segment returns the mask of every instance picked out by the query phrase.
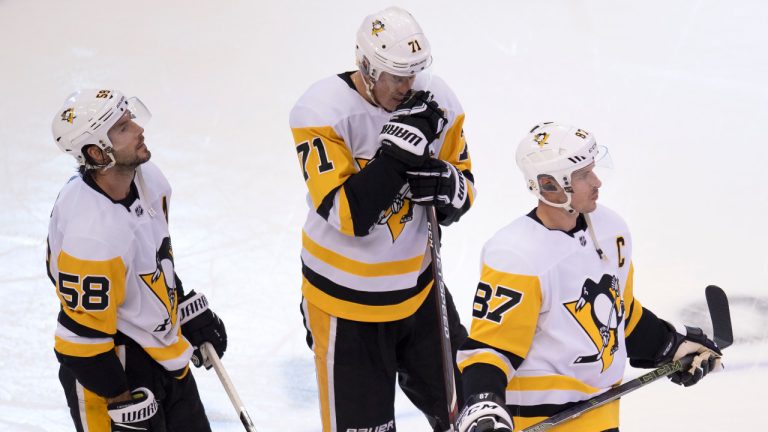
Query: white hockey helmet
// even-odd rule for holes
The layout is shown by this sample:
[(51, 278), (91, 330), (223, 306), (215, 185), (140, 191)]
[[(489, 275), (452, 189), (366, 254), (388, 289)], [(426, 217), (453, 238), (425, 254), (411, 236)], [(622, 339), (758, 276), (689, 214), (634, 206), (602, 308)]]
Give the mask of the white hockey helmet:
[[(80, 165), (84, 165), (88, 168), (108, 168), (114, 165), (114, 158), (112, 154), (112, 144), (108, 136), (108, 131), (126, 111), (130, 112), (133, 119), (142, 126), (152, 117), (148, 110), (138, 98), (126, 98), (120, 91), (108, 89), (86, 89), (75, 92), (66, 99), (62, 107), (53, 118), (52, 127), (53, 135), (57, 145), (64, 153), (72, 155)], [(107, 153), (112, 161), (106, 166), (94, 166), (88, 165), (82, 149), (91, 144), (96, 145)]]
[[(564, 208), (570, 212), (575, 212), (570, 206), (572, 193), (572, 175), (574, 171), (587, 167), (605, 154), (605, 148), (598, 146), (593, 135), (584, 130), (571, 126), (548, 122), (544, 122), (535, 126), (519, 144), (516, 153), (516, 161), (524, 176), (528, 189), (539, 199), (552, 206)], [(565, 192), (567, 199), (565, 203), (553, 203), (545, 199), (542, 195), (542, 186), (539, 180), (544, 177), (550, 177), (560, 185)]]
[(421, 28), (412, 15), (404, 9), (397, 7), (390, 7), (379, 12), (367, 16), (363, 21), (357, 33), (356, 42), (356, 63), (364, 75), (374, 82), (379, 78), (381, 72), (386, 72), (398, 76), (412, 76), (430, 66), (432, 62), (431, 47)]

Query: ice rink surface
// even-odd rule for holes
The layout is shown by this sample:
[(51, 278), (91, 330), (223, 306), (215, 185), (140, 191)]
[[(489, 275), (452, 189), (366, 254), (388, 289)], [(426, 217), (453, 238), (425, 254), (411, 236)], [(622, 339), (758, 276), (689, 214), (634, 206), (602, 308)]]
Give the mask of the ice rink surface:
[[(73, 429), (58, 380), (52, 340), (59, 303), (43, 268), (48, 215), (58, 192), (75, 168), (74, 160), (56, 150), (49, 131), (52, 117), (66, 96), (80, 87), (116, 88), (141, 98), (155, 115), (145, 133), (147, 144), (174, 188), (171, 224), (177, 270), (186, 286), (204, 292), (228, 326), (229, 348), (223, 359), (259, 431), (320, 431), (312, 354), (305, 345), (300, 313), (300, 229), (306, 213), (305, 192), (287, 120), (292, 104), (313, 81), (354, 68), (354, 34), (363, 17), (390, 4), (370, 1), (105, 1), (0, 0), (0, 38), (3, 42), (0, 75), (0, 325), (0, 431), (68, 431)], [(433, 45), (434, 72), (451, 85), (467, 112), (465, 127), (479, 193), (475, 206), (459, 223), (444, 230), (444, 273), (465, 324), (469, 322), (481, 245), (498, 229), (535, 205), (514, 165), (513, 148), (531, 126), (546, 119), (570, 123), (593, 132), (610, 150), (615, 168), (604, 179), (601, 202), (623, 214), (633, 232), (636, 296), (660, 316), (707, 327), (703, 290), (708, 283), (720, 284), (731, 296), (736, 344), (726, 352), (726, 370), (689, 389), (658, 382), (624, 398), (621, 431), (682, 431), (762, 430), (768, 422), (765, 391), (768, 386), (768, 214), (766, 120), (768, 116), (768, 3), (761, 1), (470, 1), (401, 1), (416, 16)], [(214, 372), (194, 370), (214, 431), (243, 430)], [(396, 405), (399, 431), (428, 431), (425, 419), (402, 397)], [(641, 373), (628, 368), (628, 378)]]

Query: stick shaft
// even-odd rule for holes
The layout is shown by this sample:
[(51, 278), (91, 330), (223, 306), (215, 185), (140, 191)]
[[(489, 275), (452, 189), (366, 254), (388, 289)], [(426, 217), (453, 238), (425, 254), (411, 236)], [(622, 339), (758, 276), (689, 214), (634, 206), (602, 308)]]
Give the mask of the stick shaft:
[(204, 356), (210, 360), (220, 380), (244, 427), (247, 432), (257, 432), (245, 407), (240, 398), (231, 380), (213, 346), (209, 342), (204, 342), (201, 347)]
[[(544, 431), (569, 420), (590, 410), (606, 404), (657, 380), (682, 370), (690, 369), (694, 354), (692, 354), (677, 360), (666, 364), (654, 370), (574, 406), (529, 427), (520, 432), (537, 432)], [(716, 340), (721, 349), (731, 345), (733, 341), (731, 322), (727, 296), (723, 290), (715, 286), (708, 286), (705, 293)]]
[(433, 286), (435, 293), (435, 303), (439, 320), (439, 324), (444, 384), (449, 425), (451, 431), (456, 431), (456, 420), (458, 411), (456, 387), (454, 377), (454, 369), (450, 338), (450, 328), (448, 318), (447, 297), (443, 280), (439, 240), (438, 224), (435, 207), (430, 205), (427, 209), (429, 236), (429, 246), (432, 260)]

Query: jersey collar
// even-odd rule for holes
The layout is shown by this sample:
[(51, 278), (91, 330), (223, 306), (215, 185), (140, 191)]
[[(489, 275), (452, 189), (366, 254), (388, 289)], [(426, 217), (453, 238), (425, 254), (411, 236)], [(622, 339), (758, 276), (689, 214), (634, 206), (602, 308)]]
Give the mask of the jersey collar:
[(544, 227), (552, 231), (559, 231), (563, 232), (568, 235), (575, 238), (575, 234), (582, 232), (587, 230), (587, 223), (584, 215), (580, 213), (577, 218), (576, 225), (570, 231), (565, 231), (547, 228), (540, 219), (536, 213), (536, 207), (526, 215)]

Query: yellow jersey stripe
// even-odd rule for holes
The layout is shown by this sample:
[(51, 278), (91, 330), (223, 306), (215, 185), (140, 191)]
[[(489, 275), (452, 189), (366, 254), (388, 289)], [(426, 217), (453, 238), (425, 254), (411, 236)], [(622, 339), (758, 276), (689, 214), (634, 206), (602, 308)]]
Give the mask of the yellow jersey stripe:
[(357, 276), (368, 277), (395, 276), (419, 271), (424, 258), (423, 254), (418, 256), (403, 260), (374, 263), (366, 263), (352, 259), (326, 248), (313, 241), (303, 230), (302, 235), (303, 247), (311, 254), (322, 261), (340, 270)]
[(600, 391), (600, 389), (590, 386), (572, 377), (556, 375), (550, 376), (526, 377), (517, 376), (513, 377), (508, 383), (507, 390), (522, 391), (542, 391), (563, 390), (576, 391), (591, 395)]
[(344, 234), (351, 236), (354, 236), (354, 228), (353, 221), (345, 189), (342, 187), (338, 190), (339, 196), (339, 206), (338, 211), (340, 227), (340, 231)]
[(311, 284), (303, 276), (302, 281), (302, 293), (309, 303), (335, 316), (346, 319), (365, 322), (383, 322), (399, 320), (411, 315), (417, 310), (429, 293), (433, 283), (431, 282), (417, 294), (398, 304), (382, 306), (366, 305), (338, 299), (324, 292)]
[(55, 338), (55, 350), (61, 354), (74, 357), (92, 357), (109, 351), (114, 349), (114, 341), (89, 344), (77, 343), (71, 342), (57, 336)]
[(154, 359), (159, 362), (176, 359), (180, 357), (190, 346), (188, 342), (183, 338), (179, 338), (176, 343), (167, 347), (144, 347), (144, 350)]
[(632, 313), (628, 316), (625, 325), (625, 338), (630, 336), (639, 322), (642, 316), (643, 310), (641, 303), (633, 297), (633, 276), (634, 270), (633, 265), (630, 261), (630, 265), (625, 286), (624, 295), (624, 301), (627, 312), (631, 311)]
[(510, 371), (509, 364), (500, 354), (496, 354), (488, 350), (471, 356), (465, 360), (459, 362), (458, 367), (461, 372), (466, 368), (474, 364), (489, 364), (495, 366), (504, 372), (507, 377), (509, 377), (513, 371)]

